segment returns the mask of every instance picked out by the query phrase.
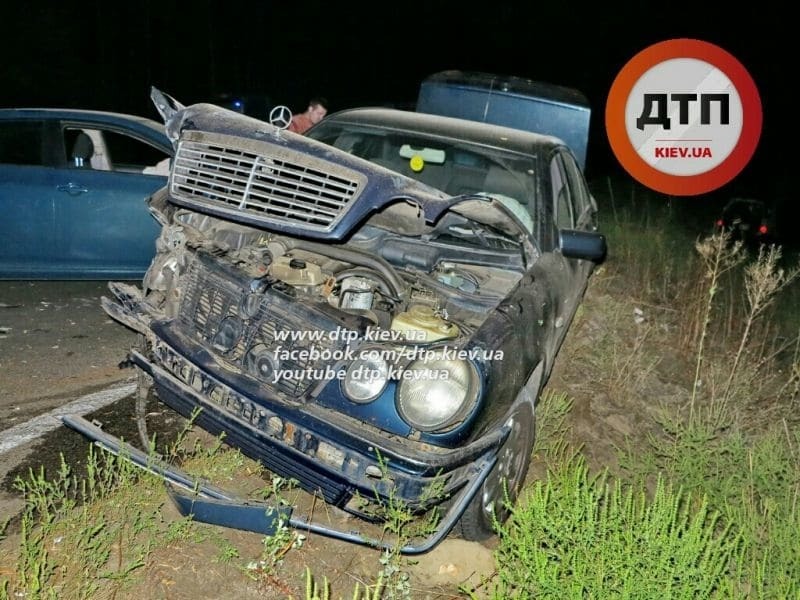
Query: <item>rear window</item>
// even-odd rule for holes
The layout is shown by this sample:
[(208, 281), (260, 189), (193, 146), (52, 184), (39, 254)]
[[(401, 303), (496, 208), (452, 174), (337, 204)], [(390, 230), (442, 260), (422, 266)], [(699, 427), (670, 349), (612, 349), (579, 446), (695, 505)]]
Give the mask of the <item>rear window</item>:
[(0, 163), (6, 164), (42, 166), (43, 162), (43, 121), (0, 121)]

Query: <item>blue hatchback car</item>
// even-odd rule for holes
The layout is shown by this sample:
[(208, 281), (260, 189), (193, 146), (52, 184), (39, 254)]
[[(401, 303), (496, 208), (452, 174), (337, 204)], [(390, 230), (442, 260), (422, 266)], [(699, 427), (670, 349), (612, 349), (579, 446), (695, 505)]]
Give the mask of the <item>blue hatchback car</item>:
[(149, 213), (145, 200), (166, 184), (170, 160), (173, 150), (162, 125), (143, 117), (105, 112), (62, 109), (1, 109), (0, 114), (0, 213), (0, 279), (140, 279), (153, 259), (156, 239), (162, 227)]

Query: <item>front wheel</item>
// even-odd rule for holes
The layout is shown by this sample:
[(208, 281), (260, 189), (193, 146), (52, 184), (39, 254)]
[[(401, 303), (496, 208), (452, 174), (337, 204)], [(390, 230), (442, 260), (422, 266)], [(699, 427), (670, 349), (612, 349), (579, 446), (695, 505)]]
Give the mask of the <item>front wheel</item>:
[[(151, 376), (144, 372), (139, 366), (136, 367), (137, 377), (137, 388), (135, 394), (135, 411), (138, 431), (143, 450), (147, 452), (150, 448), (151, 444), (146, 424), (147, 406), (148, 401), (153, 392), (153, 380)], [(148, 345), (145, 336), (138, 333), (135, 349), (147, 355)]]
[(512, 427), (509, 436), (498, 454), (498, 461), (460, 519), (458, 528), (462, 538), (472, 541), (484, 541), (495, 535), (495, 523), (503, 524), (511, 514), (511, 508), (516, 500), (529, 468), (534, 439), (534, 430), (535, 422), (532, 406), (524, 401), (513, 413), (507, 422)]

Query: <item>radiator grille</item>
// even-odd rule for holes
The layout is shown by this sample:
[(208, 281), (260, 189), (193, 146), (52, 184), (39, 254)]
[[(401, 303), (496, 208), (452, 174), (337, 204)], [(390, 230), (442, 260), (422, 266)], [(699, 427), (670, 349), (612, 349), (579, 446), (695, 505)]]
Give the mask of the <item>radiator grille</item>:
[[(271, 368), (282, 371), (282, 376), (273, 382), (270, 376), (260, 380), (262, 385), (279, 390), (293, 397), (299, 397), (320, 380), (319, 373), (334, 361), (303, 357), (301, 350), (313, 350), (320, 354), (326, 351), (329, 357), (342, 348), (345, 342), (325, 338), (312, 340), (280, 339), (281, 332), (305, 332), (313, 328), (328, 330), (335, 329), (335, 324), (321, 322), (324, 318), (307, 306), (270, 290), (258, 296), (255, 302), (244, 302), (249, 291), (238, 283), (208, 269), (202, 260), (196, 260), (190, 265), (179, 317), (182, 327), (217, 356), (240, 369), (245, 373), (255, 377), (252, 365), (254, 355), (267, 356), (272, 363)], [(279, 346), (283, 352), (295, 351), (296, 359), (284, 358), (276, 352)], [(227, 327), (226, 336), (219, 333)]]
[(328, 231), (334, 227), (363, 188), (365, 177), (358, 173), (309, 155), (264, 143), (255, 151), (233, 147), (228, 143), (213, 143), (205, 137), (200, 141), (185, 139), (180, 143), (173, 165), (170, 192), (175, 199), (209, 208), (215, 208), (232, 213), (242, 213), (253, 219), (267, 223), (301, 225), (307, 229)]

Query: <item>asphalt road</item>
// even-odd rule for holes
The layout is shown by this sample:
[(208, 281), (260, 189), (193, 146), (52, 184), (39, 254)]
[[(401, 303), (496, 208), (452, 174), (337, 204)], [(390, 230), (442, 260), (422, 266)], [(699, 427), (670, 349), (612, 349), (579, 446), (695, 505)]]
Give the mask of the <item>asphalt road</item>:
[(0, 281), (0, 519), (15, 514), (22, 502), (13, 489), (13, 477), (25, 469), (25, 464), (57, 466), (59, 453), (72, 451), (85, 456), (85, 440), (78, 434), (58, 425), (56, 413), (62, 410), (80, 411), (87, 409), (76, 402), (108, 404), (125, 396), (132, 388), (133, 371), (118, 366), (136, 340), (136, 334), (108, 318), (100, 306), (100, 297), (107, 294), (107, 282), (52, 282)]

